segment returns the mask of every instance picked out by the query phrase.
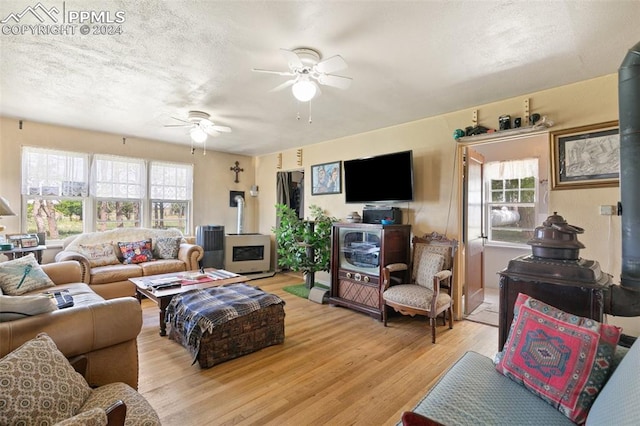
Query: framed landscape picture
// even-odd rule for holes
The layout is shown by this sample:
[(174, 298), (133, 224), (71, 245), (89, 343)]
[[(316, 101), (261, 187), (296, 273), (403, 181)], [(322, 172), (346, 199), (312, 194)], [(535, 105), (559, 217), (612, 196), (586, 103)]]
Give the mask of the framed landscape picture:
[(312, 186), (311, 191), (312, 195), (336, 194), (341, 193), (341, 161), (326, 163), (311, 166), (311, 180)]
[(620, 160), (619, 156), (620, 149), (619, 126), (617, 120), (594, 125), (562, 130), (550, 133), (551, 164), (552, 178), (552, 190), (565, 189), (573, 189), (618, 186), (619, 182)]

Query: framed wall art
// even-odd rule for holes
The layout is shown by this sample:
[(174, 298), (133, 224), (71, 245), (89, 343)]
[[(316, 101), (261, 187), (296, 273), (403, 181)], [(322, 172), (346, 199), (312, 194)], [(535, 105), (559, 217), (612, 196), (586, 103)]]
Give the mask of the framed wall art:
[(620, 159), (619, 155), (620, 149), (619, 126), (617, 121), (603, 123), (551, 132), (550, 137), (552, 190), (589, 188), (619, 186)]
[(342, 189), (341, 180), (341, 161), (326, 163), (311, 166), (311, 182), (312, 186), (311, 191), (312, 195), (337, 194), (341, 193)]

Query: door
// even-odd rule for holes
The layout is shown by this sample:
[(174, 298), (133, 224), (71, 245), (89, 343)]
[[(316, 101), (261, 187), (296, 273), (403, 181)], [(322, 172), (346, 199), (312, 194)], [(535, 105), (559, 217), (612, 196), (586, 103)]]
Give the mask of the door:
[(465, 200), (464, 207), (464, 229), (465, 253), (465, 304), (464, 314), (467, 315), (474, 311), (484, 300), (483, 259), (484, 237), (483, 216), (483, 181), (482, 168), (485, 158), (480, 154), (467, 146), (464, 165), (464, 196)]

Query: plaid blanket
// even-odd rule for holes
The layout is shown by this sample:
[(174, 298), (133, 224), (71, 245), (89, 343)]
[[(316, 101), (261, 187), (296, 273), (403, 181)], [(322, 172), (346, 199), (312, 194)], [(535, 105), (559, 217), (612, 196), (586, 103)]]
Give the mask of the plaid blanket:
[(195, 358), (199, 352), (201, 337), (207, 332), (211, 333), (215, 327), (234, 319), (272, 305), (285, 303), (282, 299), (273, 294), (267, 293), (256, 287), (242, 283), (232, 285), (191, 290), (174, 296), (166, 310), (165, 321), (184, 335), (195, 362)]

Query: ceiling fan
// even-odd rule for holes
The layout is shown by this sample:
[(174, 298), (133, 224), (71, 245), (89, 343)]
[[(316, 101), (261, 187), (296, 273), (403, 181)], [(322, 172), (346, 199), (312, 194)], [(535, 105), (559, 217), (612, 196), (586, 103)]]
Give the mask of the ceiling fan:
[(191, 138), (194, 142), (201, 143), (205, 142), (208, 135), (217, 136), (221, 133), (231, 133), (231, 127), (216, 125), (210, 120), (210, 116), (208, 113), (200, 111), (190, 111), (189, 110), (187, 120), (175, 117), (171, 117), (175, 120), (182, 122), (184, 124), (168, 124), (163, 127), (190, 127), (189, 131)]
[(288, 76), (293, 78), (275, 87), (270, 91), (278, 91), (291, 86), (294, 97), (302, 102), (307, 102), (314, 98), (316, 94), (320, 92), (318, 84), (342, 89), (346, 89), (350, 87), (352, 80), (351, 78), (332, 74), (334, 72), (345, 69), (349, 66), (339, 54), (321, 61), (321, 56), (316, 50), (309, 48), (298, 48), (291, 50), (279, 49), (287, 61), (289, 67), (289, 71), (276, 71), (260, 69), (252, 69), (255, 72), (275, 74), (283, 76)]

